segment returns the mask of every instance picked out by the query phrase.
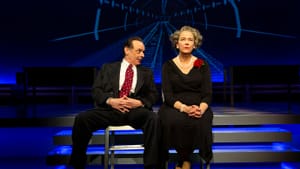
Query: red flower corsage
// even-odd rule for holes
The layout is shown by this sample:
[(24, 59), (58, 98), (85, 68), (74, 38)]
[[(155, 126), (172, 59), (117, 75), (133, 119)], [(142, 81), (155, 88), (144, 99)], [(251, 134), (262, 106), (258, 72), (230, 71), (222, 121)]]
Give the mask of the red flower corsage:
[(200, 69), (201, 66), (205, 65), (204, 61), (201, 59), (199, 58), (195, 60), (194, 63), (194, 67)]

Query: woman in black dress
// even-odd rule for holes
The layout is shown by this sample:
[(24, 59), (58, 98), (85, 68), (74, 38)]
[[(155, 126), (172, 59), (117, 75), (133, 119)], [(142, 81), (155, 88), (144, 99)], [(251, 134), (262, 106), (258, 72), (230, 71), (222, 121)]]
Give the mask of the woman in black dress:
[(202, 159), (209, 163), (212, 158), (212, 125), (213, 113), (209, 106), (211, 102), (212, 94), (212, 85), (210, 71), (208, 62), (193, 55), (192, 52), (202, 44), (202, 36), (198, 30), (189, 26), (184, 26), (179, 30), (175, 31), (170, 37), (173, 47), (178, 50), (178, 55), (172, 59), (165, 62), (162, 71), (162, 89), (164, 102), (160, 108), (158, 113), (160, 118), (162, 127), (163, 151), (164, 161), (168, 161), (168, 148), (175, 148), (179, 157), (179, 160), (176, 169), (191, 169), (190, 157), (195, 149), (199, 149), (199, 152)]

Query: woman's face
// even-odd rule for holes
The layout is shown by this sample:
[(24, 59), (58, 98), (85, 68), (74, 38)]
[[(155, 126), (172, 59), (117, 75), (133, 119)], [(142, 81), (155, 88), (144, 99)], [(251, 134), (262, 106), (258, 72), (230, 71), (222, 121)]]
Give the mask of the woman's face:
[(177, 45), (176, 46), (176, 47), (179, 51), (180, 53), (187, 54), (192, 53), (192, 52), (195, 47), (195, 40), (193, 34), (189, 31), (184, 31), (180, 33)]

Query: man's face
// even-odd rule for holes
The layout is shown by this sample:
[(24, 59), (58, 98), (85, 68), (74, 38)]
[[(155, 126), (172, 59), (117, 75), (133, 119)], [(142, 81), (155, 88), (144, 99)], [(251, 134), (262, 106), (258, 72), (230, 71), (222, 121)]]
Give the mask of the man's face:
[(134, 65), (138, 65), (142, 63), (141, 62), (144, 57), (145, 46), (144, 46), (143, 42), (137, 40), (133, 40), (135, 41), (132, 41), (133, 47), (131, 48), (127, 48), (123, 49), (125, 50), (125, 59), (130, 63)]

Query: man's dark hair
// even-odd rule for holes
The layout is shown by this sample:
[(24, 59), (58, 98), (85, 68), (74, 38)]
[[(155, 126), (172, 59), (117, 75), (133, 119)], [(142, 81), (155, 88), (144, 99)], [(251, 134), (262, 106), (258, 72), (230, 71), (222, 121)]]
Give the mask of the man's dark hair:
[(138, 36), (133, 36), (135, 37), (131, 37), (126, 40), (123, 47), (126, 48), (124, 47), (133, 48), (132, 40), (133, 42), (135, 40), (143, 42), (143, 39), (142, 38)]

